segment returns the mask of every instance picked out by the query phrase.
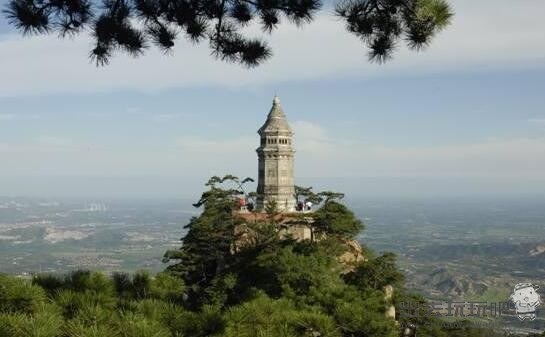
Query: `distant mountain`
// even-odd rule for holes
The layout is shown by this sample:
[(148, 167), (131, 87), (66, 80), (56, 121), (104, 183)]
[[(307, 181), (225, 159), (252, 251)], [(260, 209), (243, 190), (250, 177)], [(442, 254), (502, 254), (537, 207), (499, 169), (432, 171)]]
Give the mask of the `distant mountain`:
[(428, 287), (430, 292), (435, 291), (445, 295), (460, 297), (468, 295), (472, 296), (477, 295), (482, 295), (489, 289), (489, 285), (485, 282), (481, 281), (476, 281), (466, 276), (448, 269), (448, 268), (443, 267), (433, 270), (424, 282), (424, 286)]

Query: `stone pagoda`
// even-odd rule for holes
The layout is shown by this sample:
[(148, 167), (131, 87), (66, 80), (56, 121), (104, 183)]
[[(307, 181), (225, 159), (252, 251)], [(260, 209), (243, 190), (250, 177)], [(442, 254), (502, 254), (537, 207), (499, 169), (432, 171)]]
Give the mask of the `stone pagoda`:
[(260, 145), (256, 150), (258, 157), (258, 176), (257, 199), (256, 204), (257, 210), (263, 211), (268, 203), (275, 201), (277, 210), (281, 212), (294, 212), (296, 205), (294, 185), (294, 150), (292, 146), (292, 139), (293, 133), (286, 119), (286, 117), (281, 107), (279, 98), (274, 96), (272, 107), (263, 126), (257, 131), (260, 136)]

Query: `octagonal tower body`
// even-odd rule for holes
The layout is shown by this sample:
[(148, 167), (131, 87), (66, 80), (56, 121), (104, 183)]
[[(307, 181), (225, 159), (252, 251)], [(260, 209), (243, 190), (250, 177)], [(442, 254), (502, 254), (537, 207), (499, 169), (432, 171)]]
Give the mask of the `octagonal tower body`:
[(294, 150), (292, 146), (292, 139), (293, 133), (287, 121), (284, 113), (281, 107), (279, 98), (275, 96), (272, 107), (263, 126), (257, 131), (260, 136), (260, 146), (256, 150), (258, 157), (258, 166), (257, 209), (263, 211), (268, 202), (273, 200), (276, 201), (278, 211), (285, 212), (294, 212), (296, 204), (294, 185)]

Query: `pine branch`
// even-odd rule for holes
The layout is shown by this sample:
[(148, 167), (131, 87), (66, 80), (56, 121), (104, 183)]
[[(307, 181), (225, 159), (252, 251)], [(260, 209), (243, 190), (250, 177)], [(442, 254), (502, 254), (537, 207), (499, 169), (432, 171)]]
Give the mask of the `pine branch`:
[[(256, 66), (267, 60), (273, 53), (262, 38), (248, 38), (241, 29), (257, 18), (264, 32), (270, 35), (281, 23), (281, 16), (298, 26), (312, 21), (322, 4), (321, 0), (103, 0), (102, 6), (92, 6), (91, 0), (10, 0), (3, 12), (10, 24), (25, 34), (46, 34), (55, 30), (61, 37), (77, 34), (89, 28), (95, 40), (95, 46), (88, 55), (99, 65), (106, 65), (115, 53), (123, 51), (133, 56), (143, 55), (150, 42), (167, 53), (175, 46), (178, 29), (185, 31), (187, 40), (198, 43), (207, 38), (214, 57), (227, 62), (235, 62), (248, 67)], [(368, 50), (368, 59), (381, 63), (390, 59), (400, 41), (404, 40), (408, 47), (418, 51), (429, 45), (436, 34), (449, 24), (453, 14), (446, 0), (341, 0), (335, 7), (336, 15), (343, 19), (349, 32), (360, 38)]]

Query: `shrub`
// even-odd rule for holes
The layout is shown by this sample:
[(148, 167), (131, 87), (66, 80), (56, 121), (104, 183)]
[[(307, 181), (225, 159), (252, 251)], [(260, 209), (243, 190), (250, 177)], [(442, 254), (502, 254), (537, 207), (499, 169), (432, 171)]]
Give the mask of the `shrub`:
[(44, 304), (46, 296), (44, 290), (38, 286), (32, 285), (30, 281), (4, 275), (0, 275), (0, 312), (4, 312), (13, 313), (17, 312), (24, 313), (35, 313), (39, 306)]
[(0, 337), (62, 337), (62, 332), (63, 320), (62, 318), (54, 306), (48, 305), (43, 305), (31, 315), (19, 313), (15, 314), (4, 314), (0, 315)]
[(168, 301), (180, 303), (183, 301), (183, 297), (185, 289), (184, 283), (181, 279), (170, 274), (165, 272), (156, 275), (151, 284), (151, 294), (153, 297)]
[(32, 284), (39, 286), (46, 291), (47, 295), (51, 297), (59, 290), (64, 287), (64, 280), (59, 276), (52, 274), (37, 274), (39, 275), (34, 275), (32, 280)]
[(132, 313), (124, 313), (117, 322), (117, 329), (119, 332), (119, 336), (126, 337), (171, 337), (170, 331), (158, 321), (146, 318), (146, 317)]
[(330, 201), (325, 203), (322, 207), (313, 214), (315, 221), (315, 225), (318, 230), (329, 234), (340, 235), (348, 237), (354, 236), (364, 229), (364, 225), (355, 215), (355, 214), (344, 205), (334, 201)]

